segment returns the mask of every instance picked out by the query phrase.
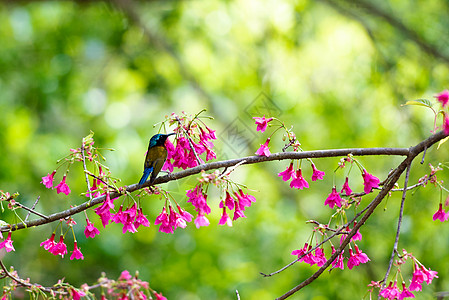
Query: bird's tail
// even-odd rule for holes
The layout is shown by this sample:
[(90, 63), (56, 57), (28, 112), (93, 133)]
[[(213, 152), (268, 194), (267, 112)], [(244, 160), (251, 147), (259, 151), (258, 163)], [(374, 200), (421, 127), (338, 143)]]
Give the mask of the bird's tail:
[(148, 167), (150, 168), (145, 168), (142, 176), (139, 182), (139, 185), (142, 185), (147, 179), (153, 170), (153, 167)]

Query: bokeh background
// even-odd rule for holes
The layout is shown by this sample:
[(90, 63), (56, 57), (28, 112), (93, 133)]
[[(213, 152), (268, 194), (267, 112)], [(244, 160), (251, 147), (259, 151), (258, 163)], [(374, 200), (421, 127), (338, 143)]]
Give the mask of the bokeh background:
[[(73, 191), (69, 196), (59, 195), (40, 184), (41, 178), (54, 169), (56, 161), (80, 145), (81, 138), (94, 130), (97, 146), (116, 149), (103, 152), (113, 175), (120, 178), (122, 186), (136, 183), (140, 177), (148, 139), (158, 130), (152, 126), (173, 112), (193, 114), (204, 108), (213, 119), (207, 124), (217, 131), (216, 151), (220, 159), (252, 155), (271, 132), (256, 133), (252, 117), (264, 115), (278, 117), (294, 128), (304, 150), (359, 147), (410, 147), (431, 134), (433, 114), (421, 107), (402, 106), (408, 99), (429, 98), (448, 87), (449, 4), (445, 1), (306, 1), (242, 1), (135, 1), (117, 0), (112, 2), (94, 1), (1, 1), (0, 11), (0, 190), (20, 193), (19, 201), (30, 207), (40, 195), (39, 210), (47, 214), (84, 202), (85, 184), (81, 166), (72, 167), (67, 181)], [(142, 228), (135, 234), (121, 234), (121, 226), (109, 225), (94, 240), (84, 238), (84, 215), (77, 216), (76, 232), (85, 260), (77, 261), (53, 256), (38, 245), (52, 234), (55, 224), (13, 233), (15, 251), (4, 258), (5, 264), (14, 266), (20, 275), (45, 285), (52, 285), (61, 277), (76, 286), (94, 283), (103, 271), (109, 278), (117, 278), (122, 270), (139, 271), (141, 278), (170, 299), (236, 299), (235, 289), (245, 299), (274, 299), (309, 276), (318, 268), (298, 264), (271, 278), (262, 278), (259, 272), (269, 273), (292, 261), (291, 251), (302, 247), (313, 228), (304, 222), (312, 218), (325, 223), (333, 212), (322, 204), (331, 189), (338, 158), (316, 160), (317, 167), (326, 172), (325, 179), (302, 191), (292, 190), (276, 174), (286, 168), (288, 162), (274, 162), (242, 167), (231, 177), (252, 189), (258, 202), (246, 211), (247, 218), (237, 220), (232, 228), (219, 226), (218, 192), (212, 190), (209, 200), (213, 208), (210, 227), (197, 229), (192, 225), (171, 235), (158, 232), (158, 227)], [(400, 197), (394, 193), (376, 212), (362, 229), (363, 239), (359, 245), (373, 261), (356, 269), (326, 273), (292, 299), (359, 299), (365, 295), (369, 281), (383, 279), (394, 240)], [(448, 224), (431, 221), (441, 196), (439, 190), (430, 185), (408, 195), (399, 247), (414, 253), (426, 266), (439, 271), (439, 278), (416, 295), (417, 299), (433, 299), (436, 292), (449, 291)], [(446, 144), (437, 151), (435, 146), (427, 151), (425, 164), (413, 164), (411, 184), (429, 172), (428, 163), (448, 162), (448, 149)], [(401, 159), (392, 157), (362, 157), (361, 161), (370, 172), (382, 179)], [(188, 178), (166, 186), (191, 213), (194, 209), (186, 203), (185, 191), (195, 184), (197, 178)], [(159, 214), (163, 203), (156, 198), (149, 198), (144, 205), (151, 222)], [(355, 168), (351, 174), (352, 189), (362, 190), (361, 174)], [(272, 153), (283, 148), (282, 135), (276, 134), (271, 143)], [(8, 222), (16, 221), (12, 215), (2, 211), (1, 218)], [(335, 176), (337, 187), (344, 182), (344, 173)], [(89, 212), (96, 225), (101, 226), (97, 216)], [(448, 182), (447, 169), (439, 177)], [(311, 176), (311, 170), (304, 168), (305, 177)], [(362, 205), (370, 202), (371, 196), (363, 199)], [(68, 248), (73, 248), (68, 234)]]

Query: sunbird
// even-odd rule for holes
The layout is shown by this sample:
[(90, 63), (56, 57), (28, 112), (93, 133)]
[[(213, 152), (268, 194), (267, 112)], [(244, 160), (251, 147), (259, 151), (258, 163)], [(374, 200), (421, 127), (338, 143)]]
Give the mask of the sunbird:
[(157, 176), (164, 164), (166, 160), (167, 156), (167, 150), (165, 145), (167, 138), (176, 133), (172, 133), (168, 134), (157, 134), (151, 137), (148, 148), (144, 164), (144, 169), (143, 174), (138, 184), (141, 185), (146, 181), (151, 173), (150, 181), (151, 183), (155, 180)]

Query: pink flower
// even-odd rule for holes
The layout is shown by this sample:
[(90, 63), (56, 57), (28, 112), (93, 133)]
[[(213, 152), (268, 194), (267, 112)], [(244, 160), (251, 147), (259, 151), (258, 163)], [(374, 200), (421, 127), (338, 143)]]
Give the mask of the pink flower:
[(186, 194), (189, 199), (189, 200), (186, 201), (189, 202), (195, 207), (195, 209), (198, 213), (202, 212), (204, 214), (208, 214), (212, 211), (211, 210), (207, 203), (207, 195), (203, 193), (203, 190), (201, 185), (197, 185), (193, 190), (189, 190)]
[(219, 221), (219, 225), (223, 225), (225, 224), (230, 227), (232, 227), (232, 221), (228, 214), (227, 215), (226, 209), (227, 208), (223, 207), (223, 212), (221, 217)]
[(172, 225), (170, 223), (169, 216), (166, 211), (166, 209), (164, 206), (163, 209), (161, 213), (157, 218), (156, 216), (155, 225), (161, 224), (159, 230), (159, 232), (172, 233), (174, 232), (173, 229)]
[(379, 186), (380, 180), (376, 177), (366, 172), (366, 170), (364, 169), (362, 174), (364, 182), (364, 192), (367, 194), (371, 192), (372, 190), (372, 188), (376, 188)]
[(225, 200), (223, 205), (223, 201), (220, 202), (219, 207), (222, 208), (225, 206), (230, 210), (233, 210), (234, 208), (234, 201), (235, 201), (230, 195), (228, 191), (226, 191), (226, 195)]
[(385, 298), (386, 299), (391, 299), (389, 300), (397, 299), (397, 298), (399, 295), (399, 291), (397, 287), (397, 282), (395, 281), (393, 286), (393, 282), (390, 281), (389, 285), (385, 288), (380, 291), (379, 294), (381, 296)]
[(61, 193), (61, 192), (67, 195), (71, 192), (69, 187), (66, 183), (66, 175), (64, 175), (62, 180), (56, 187), (57, 190), (57, 194)]
[(237, 201), (235, 201), (235, 208), (233, 218), (232, 220), (234, 221), (241, 217), (246, 218), (246, 216), (244, 214), (243, 209), (242, 209)]
[(290, 184), (290, 187), (293, 188), (301, 189), (302, 190), (304, 188), (308, 188), (309, 186), (308, 182), (303, 178), (301, 169), (298, 169), (294, 175), (293, 176), (292, 175), (293, 179)]
[[(344, 268), (344, 258), (343, 256), (344, 250), (343, 250), (332, 263), (332, 268), (339, 268), (343, 270)], [(332, 245), (332, 254), (334, 254), (336, 250), (335, 249)]]
[[(352, 238), (351, 241), (353, 241), (353, 242), (357, 240), (361, 241), (362, 239), (362, 235), (358, 229), (356, 233)], [(355, 220), (354, 223), (354, 227), (355, 227), (357, 223)], [(347, 228), (348, 230), (350, 229), (348, 228)]]
[(355, 247), (356, 252), (356, 256), (359, 262), (362, 263), (368, 263), (366, 262), (370, 261), (369, 257), (359, 249), (357, 245), (354, 245)]
[(240, 209), (244, 211), (245, 209), (245, 207), (250, 207), (252, 203), (252, 202), (256, 202), (256, 200), (254, 196), (248, 194), (244, 194), (242, 190), (243, 189), (239, 189), (238, 194), (237, 192), (233, 193), (236, 195), (238, 204)]
[(118, 279), (119, 281), (122, 280), (126, 281), (132, 279), (132, 277), (130, 273), (128, 272), (130, 271), (125, 270), (121, 272), (121, 274)]
[(427, 270), (423, 265), (422, 267), (423, 273), (425, 274), (425, 278), (424, 279), (428, 286), (432, 282), (433, 278), (438, 278), (437, 274), (439, 273), (437, 271)]
[(134, 225), (136, 229), (140, 226), (148, 227), (150, 226), (150, 222), (149, 221), (143, 213), (142, 208), (139, 208), (138, 213), (135, 220)]
[(86, 193), (86, 197), (88, 197), (92, 196), (94, 198), (99, 197), (101, 194), (99, 189), (98, 188), (97, 184), (97, 180), (94, 179), (93, 182), (93, 184), (89, 191)]
[(84, 257), (80, 250), (77, 246), (77, 242), (75, 240), (74, 245), (74, 249), (72, 254), (70, 258), (70, 260), (76, 259), (80, 259), (83, 260), (84, 258)]
[(132, 233), (137, 232), (137, 230), (134, 224), (136, 218), (137, 212), (137, 207), (135, 203), (134, 205), (129, 208), (125, 211), (123, 213), (122, 224), (124, 225), (122, 230), (123, 234), (127, 232), (128, 231)]
[(11, 230), (8, 234), (7, 239), (6, 239), (0, 243), (0, 249), (1, 249), (5, 248), (6, 252), (7, 252), (15, 251), (15, 248), (13, 246), (13, 242), (11, 238)]
[(317, 259), (314, 257), (312, 253), (305, 254), (312, 249), (312, 248), (311, 244), (309, 247), (308, 243), (305, 243), (304, 247), (301, 249), (292, 251), (291, 255), (297, 255), (300, 262), (304, 262), (311, 265), (311, 266), (317, 263)]
[(177, 207), (179, 214), (185, 221), (186, 222), (190, 222), (192, 221), (193, 217), (190, 213), (184, 210), (178, 205), (177, 206)]
[(56, 242), (54, 242), (55, 234), (56, 233), (53, 233), (50, 238), (40, 244), (40, 246), (43, 246), (45, 250), (49, 250), (55, 246), (56, 244)]
[(439, 209), (437, 211), (433, 216), (433, 220), (436, 221), (437, 219), (443, 222), (449, 219), (449, 214), (445, 212), (442, 206), (442, 203), (439, 203)]
[(60, 239), (58, 243), (53, 247), (50, 250), (49, 248), (49, 252), (56, 256), (59, 255), (61, 255), (63, 258), (66, 253), (67, 255), (67, 247), (64, 242), (64, 238), (63, 235), (60, 235)]
[(350, 269), (351, 269), (355, 266), (358, 266), (360, 263), (357, 258), (353, 253), (352, 249), (349, 249), (350, 256), (347, 263), (347, 267)]
[(444, 106), (448, 105), (449, 99), (449, 92), (448, 90), (444, 90), (444, 91), (435, 96), (434, 96), (442, 105), (442, 107), (446, 107)]
[(168, 299), (161, 294), (163, 293), (158, 294), (157, 292), (154, 292), (155, 297), (156, 295), (156, 300), (166, 300)]
[(403, 283), (402, 281), (402, 292), (399, 294), (398, 299), (398, 300), (402, 300), (406, 298), (415, 298), (414, 294), (410, 292), (407, 288), (404, 281)]
[(54, 176), (56, 172), (56, 170), (51, 173), (52, 174), (47, 174), (47, 176), (43, 177), (41, 183), (43, 183), (44, 184), (46, 188), (52, 188), (53, 186)]
[[(93, 225), (88, 218), (86, 218), (86, 222), (87, 224), (85, 228), (84, 233), (87, 239), (88, 238), (94, 238), (95, 236), (100, 234), (99, 230)], [(53, 236), (54, 238), (54, 233)]]
[(171, 205), (169, 205), (169, 212), (170, 210), (169, 218), (169, 222), (174, 229), (175, 230), (179, 227), (184, 228), (187, 226), (186, 222), (182, 216), (174, 211)]
[(209, 226), (210, 223), (208, 219), (200, 212), (195, 219), (194, 222), (197, 228), (200, 228), (202, 226)]
[(344, 190), (346, 196), (350, 196), (352, 192), (351, 188), (349, 186), (348, 182), (349, 178), (347, 176), (344, 184), (340, 193), (343, 193)]
[(312, 175), (312, 181), (315, 181), (319, 179), (320, 180), (322, 180), (325, 174), (325, 172), (321, 171), (316, 168), (315, 164), (312, 163), (313, 174)]
[(289, 179), (293, 176), (294, 176), (295, 171), (293, 169), (293, 162), (291, 162), (288, 168), (285, 170), (279, 173), (278, 172), (278, 176), (282, 176), (282, 180), (285, 181), (291, 180)]
[(260, 145), (260, 147), (256, 152), (255, 154), (261, 156), (265, 155), (263, 156), (269, 157), (271, 154), (269, 150), (268, 143), (269, 145), (270, 139), (271, 138), (268, 138), (265, 143)]
[(339, 192), (337, 192), (335, 185), (332, 189), (332, 192), (329, 194), (324, 203), (324, 205), (330, 205), (328, 206), (332, 209), (336, 206), (341, 207), (343, 199), (340, 197)]
[(78, 291), (72, 288), (71, 289), (72, 299), (76, 300), (80, 300), (80, 298), (86, 296), (86, 294), (82, 291)]
[(319, 248), (316, 248), (315, 253), (315, 260), (318, 267), (319, 267), (323, 266), (326, 262), (327, 260), (324, 254), (323, 249)]
[(255, 123), (257, 126), (256, 132), (257, 131), (265, 132), (264, 131), (266, 130), (268, 123), (269, 122), (273, 120), (273, 118), (270, 118), (266, 119), (264, 114), (264, 116), (262, 117), (253, 117), (254, 120), (255, 118)]
[(449, 135), (449, 115), (446, 114), (446, 115), (443, 122), (443, 130), (446, 135)]

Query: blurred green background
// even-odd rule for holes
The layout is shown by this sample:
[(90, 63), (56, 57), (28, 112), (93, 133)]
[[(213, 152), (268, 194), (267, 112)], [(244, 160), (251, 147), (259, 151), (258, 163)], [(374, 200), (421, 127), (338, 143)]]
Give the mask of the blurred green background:
[[(41, 178), (54, 169), (56, 160), (67, 154), (69, 148), (79, 147), (81, 139), (93, 129), (97, 146), (115, 148), (115, 152), (104, 152), (113, 175), (121, 178), (123, 186), (136, 183), (140, 177), (148, 139), (158, 130), (152, 126), (172, 112), (193, 114), (204, 108), (214, 119), (207, 124), (217, 131), (216, 149), (220, 159), (252, 155), (272, 132), (256, 133), (252, 116), (276, 116), (292, 126), (305, 150), (358, 147), (410, 147), (431, 134), (433, 115), (421, 107), (401, 107), (408, 99), (429, 98), (448, 87), (449, 5), (447, 1), (270, 1), (146, 1), (135, 2), (118, 0), (113, 2), (81, 1), (2, 1), (0, 9), (0, 190), (20, 193), (19, 201), (30, 207), (40, 195), (39, 210), (46, 214), (84, 202), (85, 184), (81, 166), (73, 167), (67, 180), (73, 192), (68, 196), (57, 195), (40, 184)], [(332, 211), (322, 205), (332, 186), (332, 175), (339, 158), (315, 160), (317, 167), (326, 172), (325, 180), (304, 191), (292, 190), (276, 174), (286, 168), (288, 161), (242, 167), (231, 177), (254, 190), (258, 202), (246, 211), (247, 218), (237, 220), (232, 228), (217, 226), (220, 215), (218, 193), (213, 191), (208, 198), (213, 209), (210, 227), (196, 229), (193, 224), (170, 235), (158, 232), (158, 227), (142, 228), (135, 234), (121, 234), (121, 226), (109, 225), (94, 240), (84, 238), (84, 215), (77, 216), (76, 234), (85, 259), (80, 262), (53, 256), (38, 245), (52, 234), (55, 224), (13, 233), (15, 251), (4, 258), (5, 264), (14, 266), (22, 276), (45, 285), (53, 285), (61, 276), (76, 286), (94, 283), (104, 270), (109, 278), (117, 278), (122, 270), (139, 271), (141, 278), (170, 299), (236, 299), (235, 289), (243, 299), (274, 299), (311, 275), (318, 267), (298, 264), (271, 278), (262, 278), (258, 272), (270, 273), (292, 261), (291, 251), (302, 247), (313, 227), (304, 222), (312, 218), (326, 223)], [(395, 235), (400, 195), (395, 193), (386, 204), (382, 204), (362, 230), (363, 240), (358, 243), (373, 261), (354, 269), (327, 273), (291, 298), (296, 299), (359, 299), (364, 296), (371, 280), (381, 280), (385, 274)], [(412, 252), (425, 265), (439, 272), (439, 278), (416, 295), (416, 299), (432, 299), (435, 292), (449, 291), (448, 224), (431, 221), (440, 199), (440, 192), (430, 185), (408, 196), (399, 248)], [(362, 157), (361, 161), (369, 171), (383, 180), (401, 159), (392, 157)], [(411, 184), (429, 172), (428, 164), (448, 161), (446, 144), (440, 150), (428, 149), (424, 165), (416, 161), (412, 169)], [(184, 195), (197, 181), (194, 177), (164, 186), (192, 213)], [(155, 198), (145, 202), (145, 212), (153, 223), (163, 204)], [(363, 181), (355, 168), (351, 175), (352, 189), (361, 191)], [(272, 138), (271, 152), (279, 152), (284, 144), (279, 133)], [(344, 182), (343, 172), (334, 177), (338, 187)], [(1, 218), (14, 223), (13, 217), (5, 212)], [(99, 219), (90, 211), (89, 217), (100, 227)], [(449, 178), (447, 170), (438, 177), (447, 182)], [(311, 170), (306, 166), (303, 173), (310, 179)], [(371, 196), (363, 199), (363, 206), (370, 202)], [(67, 247), (73, 248), (69, 234)], [(403, 276), (409, 278), (406, 267)]]

